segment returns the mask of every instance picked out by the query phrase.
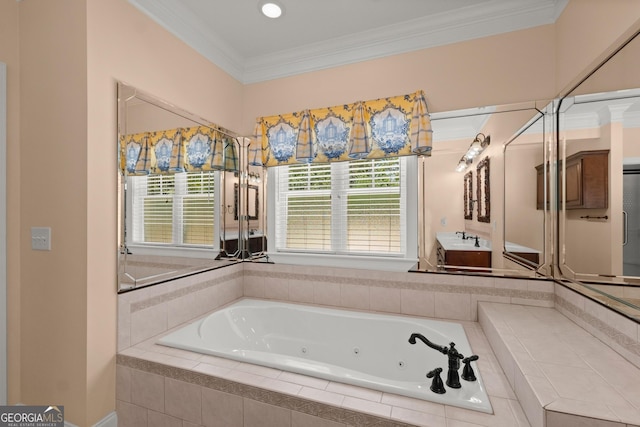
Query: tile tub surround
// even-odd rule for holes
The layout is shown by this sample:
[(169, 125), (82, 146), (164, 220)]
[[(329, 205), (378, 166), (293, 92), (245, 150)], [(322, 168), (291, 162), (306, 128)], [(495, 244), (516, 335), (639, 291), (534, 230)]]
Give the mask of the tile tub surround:
[(310, 267), (278, 264), (244, 263), (244, 296), (321, 305), (396, 314), (404, 314), (451, 320), (477, 321), (477, 301), (487, 301), (547, 307), (554, 307), (554, 282), (542, 279), (517, 279), (478, 275), (459, 275), (447, 273), (432, 273), (412, 272), (402, 273), (340, 268)]
[(136, 290), (118, 295), (118, 337), (117, 350), (120, 351), (185, 322), (192, 320), (216, 308), (242, 297), (243, 291), (243, 268), (242, 263), (236, 264)]
[(120, 427), (139, 427), (164, 425), (187, 426), (333, 427), (348, 426), (429, 426), (442, 427), (463, 426), (470, 427), (487, 426), (522, 427), (530, 426), (478, 322), (461, 322), (474, 352), (479, 355), (478, 368), (484, 380), (494, 411), (493, 415), (434, 403), (235, 361), (166, 347), (155, 344), (156, 340), (166, 332), (126, 349), (117, 356), (117, 408)]
[(566, 286), (556, 284), (555, 297), (556, 302), (555, 306), (557, 310), (606, 344), (640, 369), (640, 323), (630, 319), (590, 299)]
[(481, 302), (479, 306), (479, 320), (494, 351), (532, 426), (537, 427), (594, 426), (619, 427), (635, 426), (640, 424), (640, 369), (557, 310), (538, 307), (518, 307), (514, 305)]

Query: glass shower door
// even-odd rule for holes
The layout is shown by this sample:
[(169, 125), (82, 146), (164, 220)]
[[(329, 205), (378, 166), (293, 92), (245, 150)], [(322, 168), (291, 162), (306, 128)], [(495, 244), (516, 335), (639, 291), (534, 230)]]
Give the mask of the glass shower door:
[(623, 227), (623, 276), (640, 276), (640, 170), (625, 170), (623, 177), (623, 217), (624, 222)]

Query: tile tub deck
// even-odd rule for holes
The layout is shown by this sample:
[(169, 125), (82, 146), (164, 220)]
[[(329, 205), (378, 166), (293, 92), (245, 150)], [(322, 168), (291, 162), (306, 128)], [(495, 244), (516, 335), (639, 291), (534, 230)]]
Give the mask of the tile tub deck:
[(640, 425), (640, 369), (585, 330), (555, 309), (484, 302), (478, 304), (479, 321), (507, 377), (509, 384), (515, 392), (532, 427), (571, 427), (575, 426), (632, 427)]
[[(177, 426), (213, 426), (225, 417), (223, 425), (231, 427), (248, 425), (275, 426), (389, 426), (469, 427), (486, 426), (524, 427), (530, 425), (478, 322), (455, 321), (463, 325), (474, 352), (480, 356), (478, 366), (486, 386), (494, 411), (493, 415), (300, 375), (269, 368), (157, 345), (155, 341), (166, 332), (131, 347), (119, 353), (117, 357), (117, 407), (120, 425), (141, 427), (156, 425), (160, 422)], [(260, 424), (251, 424), (251, 420), (260, 420)], [(184, 396), (191, 396), (190, 402), (185, 401)]]

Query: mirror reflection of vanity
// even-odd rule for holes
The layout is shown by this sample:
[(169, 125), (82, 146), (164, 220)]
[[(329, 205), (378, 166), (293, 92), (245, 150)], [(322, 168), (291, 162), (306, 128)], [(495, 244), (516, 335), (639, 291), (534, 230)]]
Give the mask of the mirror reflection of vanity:
[[(424, 182), (424, 196), (423, 211), (425, 240), (421, 257), (420, 269), (430, 271), (440, 270), (503, 275), (520, 275), (536, 277), (536, 269), (506, 260), (503, 256), (504, 238), (503, 221), (520, 222), (519, 217), (501, 209), (503, 201), (502, 187), (505, 180), (501, 166), (503, 159), (503, 145), (526, 123), (533, 117), (541, 117), (538, 104), (545, 105), (548, 101), (488, 107), (432, 114), (432, 124), (434, 131), (432, 156), (423, 162)], [(527, 237), (519, 242), (522, 246), (535, 246), (540, 248), (533, 249), (542, 264), (544, 248), (536, 243), (544, 240), (544, 228), (541, 222), (533, 224), (520, 223), (521, 227), (536, 235), (535, 241)], [(475, 160), (462, 164), (461, 159), (479, 135), (491, 141)], [(460, 253), (453, 254), (452, 250), (467, 252), (474, 259), (461, 258)], [(448, 248), (450, 261), (446, 261), (442, 251)], [(538, 149), (542, 157), (542, 145)], [(479, 247), (475, 245), (477, 235)]]

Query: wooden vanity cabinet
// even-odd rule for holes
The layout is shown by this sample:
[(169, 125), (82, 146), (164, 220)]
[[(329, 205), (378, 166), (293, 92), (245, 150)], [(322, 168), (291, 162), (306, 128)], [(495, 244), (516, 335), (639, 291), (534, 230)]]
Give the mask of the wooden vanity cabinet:
[[(581, 151), (566, 158), (566, 209), (606, 209), (608, 205), (608, 160), (609, 150), (595, 150), (593, 151)], [(537, 170), (537, 209), (542, 209), (544, 204), (543, 197), (543, 165), (538, 165)], [(562, 169), (559, 176), (562, 183)]]
[[(445, 250), (439, 243), (437, 246), (437, 257), (438, 265), (444, 265), (446, 271), (454, 271), (459, 269), (446, 267), (447, 266), (476, 267), (487, 268), (491, 268), (491, 251), (458, 250)], [(484, 270), (469, 270), (465, 269), (464, 271), (486, 271)]]

